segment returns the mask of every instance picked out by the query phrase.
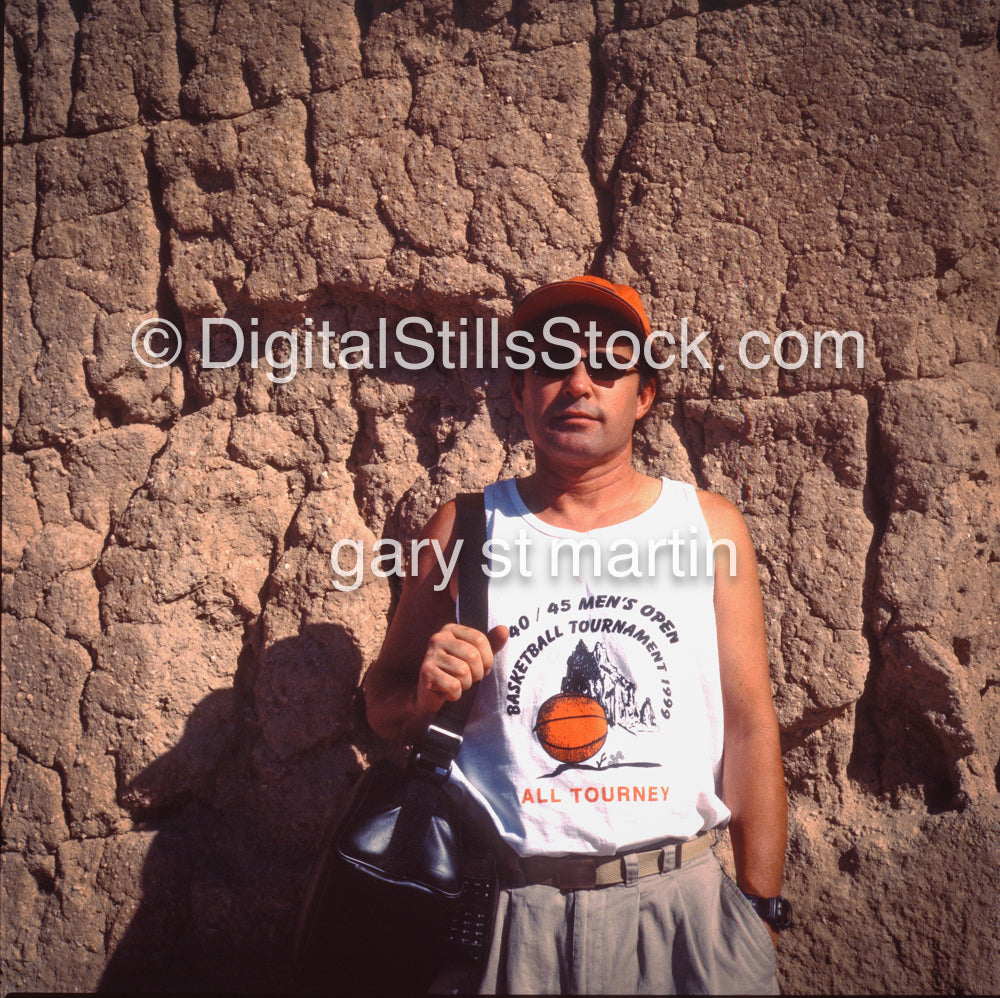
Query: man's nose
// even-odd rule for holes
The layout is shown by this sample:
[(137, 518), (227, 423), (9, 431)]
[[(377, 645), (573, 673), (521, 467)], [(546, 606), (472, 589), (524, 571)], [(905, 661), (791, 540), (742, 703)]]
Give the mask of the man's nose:
[(587, 394), (593, 390), (593, 382), (582, 358), (572, 369), (567, 370), (563, 380), (563, 390), (569, 392), (575, 397)]

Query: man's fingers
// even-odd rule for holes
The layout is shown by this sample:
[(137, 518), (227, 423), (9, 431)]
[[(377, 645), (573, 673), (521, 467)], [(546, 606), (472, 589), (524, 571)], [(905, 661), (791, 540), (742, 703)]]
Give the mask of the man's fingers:
[(483, 664), (477, 656), (472, 659), (447, 655), (435, 657), (431, 665), (444, 674), (457, 679), (465, 689), (482, 679), (485, 671)]
[(432, 637), (428, 647), (428, 657), (439, 667), (452, 674), (460, 676), (465, 672), (470, 672), (473, 682), (481, 679), (488, 666), (484, 656), (492, 663), (492, 654), (485, 636), (479, 635), (479, 642), (465, 641), (445, 632), (440, 632)]
[(452, 623), (435, 633), (429, 641), (421, 672), (421, 686), (426, 693), (433, 697), (454, 701), (459, 699), (463, 692), (482, 679), (492, 666), (493, 654), (490, 641), (485, 634), (475, 629)]
[[(489, 671), (493, 662), (492, 640), (479, 630), (459, 624), (449, 624), (431, 638), (430, 647), (436, 645), (451, 654), (475, 664), (481, 664), (484, 673)], [(477, 680), (483, 677), (479, 674)]]
[(487, 636), (482, 632), (475, 628), (453, 622), (438, 632), (439, 635), (450, 634), (463, 641), (476, 646), (481, 649), (488, 647), (489, 643)]
[(456, 701), (460, 699), (466, 687), (459, 678), (453, 675), (438, 670), (424, 677), (423, 682), (425, 691), (437, 698), (442, 698), (446, 700)]
[(482, 679), (492, 668), (494, 651), (501, 649), (508, 639), (509, 633), (505, 626), (499, 624), (487, 635), (476, 629), (455, 623), (450, 623), (430, 637), (421, 670), (420, 686), (429, 697), (457, 701), (463, 692)]

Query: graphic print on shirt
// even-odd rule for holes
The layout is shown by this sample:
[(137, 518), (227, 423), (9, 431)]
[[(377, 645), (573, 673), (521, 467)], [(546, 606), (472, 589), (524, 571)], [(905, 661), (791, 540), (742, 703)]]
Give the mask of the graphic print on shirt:
[[(600, 771), (622, 767), (659, 767), (661, 763), (642, 758), (651, 746), (645, 735), (654, 735), (671, 715), (673, 696), (662, 646), (677, 643), (679, 635), (673, 622), (656, 606), (613, 595), (589, 595), (574, 605), (567, 599), (537, 609), (534, 622), (525, 614), (509, 627), (512, 643), (523, 644), (507, 677), (506, 713), (512, 716), (522, 714), (522, 691), (533, 687), (533, 704), (539, 704), (530, 723), (530, 733), (547, 756), (559, 763), (553, 771), (538, 774), (538, 778), (551, 778), (570, 770)], [(614, 616), (597, 616), (594, 610), (618, 610)]]
[(610, 661), (604, 644), (598, 641), (590, 650), (581, 638), (567, 660), (567, 671), (561, 682), (561, 691), (545, 701), (536, 715), (533, 732), (547, 754), (563, 764), (541, 777), (555, 776), (573, 768), (601, 770), (621, 766), (658, 766), (658, 763), (624, 762), (624, 753), (618, 750), (609, 759), (602, 755), (593, 765), (583, 765), (597, 754), (604, 745), (610, 728), (617, 726), (632, 733), (655, 730), (656, 724), (651, 697), (646, 697), (640, 709), (636, 709), (636, 683), (628, 678)]
[(639, 709), (636, 708), (636, 683), (626, 677), (610, 660), (603, 642), (597, 642), (590, 651), (581, 638), (567, 661), (567, 672), (561, 683), (561, 693), (584, 695), (597, 701), (603, 709), (609, 725), (619, 725), (634, 733), (640, 730), (652, 730), (656, 724), (651, 698), (647, 696)]

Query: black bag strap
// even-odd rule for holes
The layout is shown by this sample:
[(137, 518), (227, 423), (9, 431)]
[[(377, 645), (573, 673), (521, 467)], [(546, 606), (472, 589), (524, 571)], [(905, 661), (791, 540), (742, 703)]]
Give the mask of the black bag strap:
[[(432, 816), (439, 808), (452, 765), (461, 747), (463, 729), (471, 711), (478, 687), (476, 682), (456, 701), (447, 701), (438, 712), (412, 754), (406, 791), (385, 856), (386, 866), (394, 875), (405, 876), (407, 860), (417, 854), (426, 837)], [(458, 558), (460, 623), (485, 632), (488, 620), (487, 585), (484, 548), (486, 539), (485, 506), (482, 492), (456, 496), (456, 544), (461, 543)]]
[[(458, 560), (459, 582), (458, 609), (461, 623), (486, 633), (487, 625), (487, 579), (484, 573), (485, 565), (484, 545), (486, 540), (485, 509), (483, 493), (460, 494), (455, 500), (457, 511), (456, 520), (457, 538), (463, 541)], [(432, 756), (439, 750), (450, 756), (449, 763), (456, 757), (461, 744), (460, 737), (476, 696), (477, 684), (473, 684), (458, 701), (446, 701), (429, 727), (419, 748), (428, 750), (427, 755)], [(442, 749), (442, 738), (446, 744)]]

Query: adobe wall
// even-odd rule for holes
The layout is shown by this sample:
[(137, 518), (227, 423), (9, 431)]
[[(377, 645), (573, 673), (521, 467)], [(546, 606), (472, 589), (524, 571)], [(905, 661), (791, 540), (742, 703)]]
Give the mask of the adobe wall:
[[(5, 8), (3, 508), (3, 990), (93, 990), (101, 978), (162, 990), (279, 988), (305, 877), (326, 825), (367, 760), (387, 751), (359, 722), (352, 694), (380, 644), (394, 590), (369, 571), (356, 591), (337, 591), (329, 557), (337, 540), (409, 539), (444, 499), (530, 467), (530, 451), (501, 374), (484, 368), (323, 367), (318, 353), (281, 384), (263, 363), (207, 368), (235, 349), (231, 326), (202, 337), (204, 319), (227, 318), (263, 339), (275, 330), (393, 331), (400, 318), (502, 320), (516, 298), (546, 280), (590, 271), (638, 287), (657, 329), (708, 333), (684, 370), (675, 362), (636, 443), (641, 467), (721, 492), (743, 508), (758, 548), (791, 808), (786, 894), (795, 901), (798, 925), (782, 939), (779, 977), (788, 993), (1000, 991), (1000, 723), (1000, 342), (1000, 144), (998, 0), (723, 3), (705, 0), (458, 2), (10, 0)], [(857, 333), (838, 368), (831, 348), (800, 367), (794, 336), (775, 357), (744, 333)], [(182, 333), (171, 365), (133, 353), (133, 329), (159, 316)]]

